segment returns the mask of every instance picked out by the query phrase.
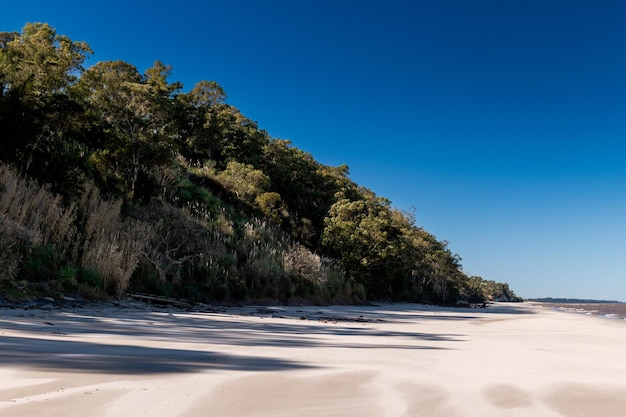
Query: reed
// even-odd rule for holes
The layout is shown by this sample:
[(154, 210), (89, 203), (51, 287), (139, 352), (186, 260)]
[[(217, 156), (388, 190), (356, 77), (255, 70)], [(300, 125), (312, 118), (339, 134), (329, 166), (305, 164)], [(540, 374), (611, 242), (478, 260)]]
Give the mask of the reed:
[(152, 227), (146, 223), (133, 219), (122, 220), (121, 211), (121, 200), (109, 201), (103, 199), (97, 187), (89, 185), (83, 194), (80, 205), (84, 227), (84, 232), (82, 236), (82, 249), (81, 266), (92, 269), (100, 275), (106, 290), (113, 291), (119, 298), (126, 291), (131, 277), (139, 262), (139, 258), (154, 239), (154, 232)]

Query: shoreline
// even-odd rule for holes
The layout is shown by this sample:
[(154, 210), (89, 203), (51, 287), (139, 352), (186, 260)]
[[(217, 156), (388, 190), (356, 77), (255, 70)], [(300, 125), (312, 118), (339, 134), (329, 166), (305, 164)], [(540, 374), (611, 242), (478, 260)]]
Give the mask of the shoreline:
[(573, 313), (611, 319), (626, 320), (626, 303), (556, 303), (532, 302), (550, 309), (561, 312), (569, 313)]
[(279, 306), (215, 307), (189, 312), (174, 308), (152, 306), (136, 302), (124, 302), (119, 306), (91, 306), (63, 309), (0, 309), (0, 414), (6, 417), (80, 416), (88, 409), (91, 416), (149, 415), (190, 417), (201, 415), (218, 415), (223, 417), (310, 416), (434, 417), (511, 416), (574, 417), (582, 414), (621, 417), (626, 406), (626, 366), (622, 354), (626, 339), (626, 322), (622, 320), (594, 320), (592, 316), (567, 314), (532, 303), (496, 303), (485, 309), (451, 308), (403, 304), (379, 304), (371, 306)]

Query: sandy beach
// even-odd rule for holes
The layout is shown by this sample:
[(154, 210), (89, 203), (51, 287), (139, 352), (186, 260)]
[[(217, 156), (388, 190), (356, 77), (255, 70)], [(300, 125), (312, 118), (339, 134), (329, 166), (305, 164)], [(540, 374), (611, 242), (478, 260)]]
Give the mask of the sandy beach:
[(200, 308), (190, 312), (132, 302), (124, 302), (118, 306), (106, 305), (78, 308), (0, 309), (0, 415), (4, 417), (141, 416), (193, 417), (198, 416), (281, 416), (342, 417), (563, 416), (623, 417), (626, 409), (626, 321), (555, 311), (538, 304), (495, 304), (486, 309), (451, 309), (403, 304), (369, 306)]

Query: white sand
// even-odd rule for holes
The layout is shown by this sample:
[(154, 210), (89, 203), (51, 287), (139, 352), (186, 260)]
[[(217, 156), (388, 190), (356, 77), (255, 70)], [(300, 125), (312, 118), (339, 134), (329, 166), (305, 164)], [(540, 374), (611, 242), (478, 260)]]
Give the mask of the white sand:
[(447, 309), (410, 305), (384, 305), (373, 307), (302, 307), (236, 308), (214, 312), (183, 312), (124, 302), (121, 308), (90, 307), (78, 310), (0, 310), (0, 417), (144, 416), (191, 417), (202, 416), (309, 416), (313, 417), (452, 416), (565, 416), (622, 417), (626, 415), (626, 321), (552, 311), (534, 304), (492, 306), (487, 309)]

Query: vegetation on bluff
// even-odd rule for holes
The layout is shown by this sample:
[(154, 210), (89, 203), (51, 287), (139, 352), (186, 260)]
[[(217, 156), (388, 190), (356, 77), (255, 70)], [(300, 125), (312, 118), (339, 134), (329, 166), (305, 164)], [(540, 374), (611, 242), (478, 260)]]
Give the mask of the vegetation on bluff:
[(506, 285), (464, 275), (459, 257), (429, 233), (416, 225), (412, 215), (393, 208), (389, 201), (350, 180), (347, 166), (326, 166), (285, 140), (273, 138), (226, 101), (227, 95), (215, 81), (201, 81), (186, 92), (180, 82), (169, 82), (171, 68), (158, 61), (142, 74), (131, 64), (120, 61), (100, 62), (86, 69), (82, 67), (91, 50), (86, 43), (73, 41), (46, 24), (27, 24), (20, 33), (0, 32), (0, 269), (0, 284), (5, 294), (74, 292), (93, 297), (108, 295), (121, 296), (128, 290), (180, 297), (198, 301), (231, 300), (304, 300), (324, 302), (354, 302), (378, 299), (446, 303), (462, 298), (475, 301), (516, 298)]

